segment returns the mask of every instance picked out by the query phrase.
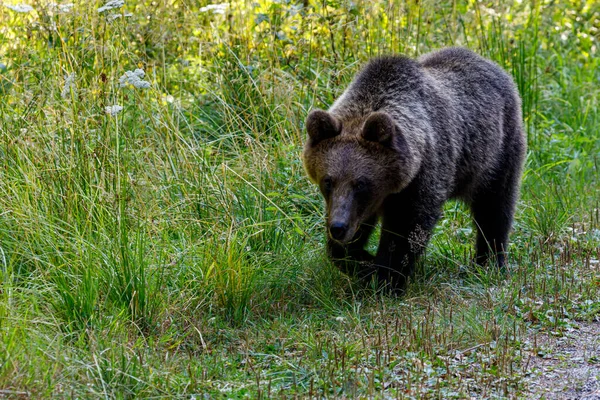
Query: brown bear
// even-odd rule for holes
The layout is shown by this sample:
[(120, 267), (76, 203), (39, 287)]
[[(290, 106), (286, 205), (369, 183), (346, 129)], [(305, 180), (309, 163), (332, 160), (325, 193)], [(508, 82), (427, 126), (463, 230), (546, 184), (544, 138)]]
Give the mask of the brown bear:
[[(459, 199), (470, 205), (477, 231), (476, 262), (482, 265), (493, 259), (501, 269), (505, 266), (507, 244), (519, 191), (521, 174), (526, 152), (526, 139), (522, 125), (520, 97), (510, 76), (497, 65), (464, 48), (447, 48), (423, 56), (416, 60), (401, 56), (380, 57), (370, 61), (328, 111), (314, 110), (307, 116), (306, 127), (308, 136), (303, 155), (305, 168), (311, 181), (318, 185), (326, 201), (328, 254), (341, 269), (364, 279), (376, 275), (380, 281), (401, 289), (413, 271), (416, 259), (422, 253), (441, 214), (443, 204), (449, 199)], [(382, 225), (379, 247), (375, 257), (363, 249), (378, 219)]]

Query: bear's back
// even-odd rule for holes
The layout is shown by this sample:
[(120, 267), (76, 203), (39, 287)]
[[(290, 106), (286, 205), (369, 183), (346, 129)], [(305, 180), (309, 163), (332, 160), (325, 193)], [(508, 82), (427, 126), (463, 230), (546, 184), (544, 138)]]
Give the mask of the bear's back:
[[(451, 47), (432, 52), (421, 56), (418, 60), (419, 65), (435, 79), (439, 81), (443, 86), (463, 89), (477, 89), (487, 94), (494, 95), (499, 95), (506, 100), (518, 101), (518, 95), (512, 78), (497, 64), (465, 48)], [(468, 94), (473, 95), (473, 91)]]
[(429, 78), (431, 88), (445, 99), (444, 104), (448, 113), (446, 119), (435, 118), (438, 132), (446, 128), (453, 142), (459, 156), (455, 159), (453, 174), (453, 196), (470, 198), (473, 192), (486, 185), (496, 171), (505, 169), (506, 164), (519, 164), (523, 158), (526, 145), (521, 123), (521, 103), (516, 86), (509, 74), (496, 64), (467, 49), (461, 48), (446, 48), (423, 56), (417, 60)]

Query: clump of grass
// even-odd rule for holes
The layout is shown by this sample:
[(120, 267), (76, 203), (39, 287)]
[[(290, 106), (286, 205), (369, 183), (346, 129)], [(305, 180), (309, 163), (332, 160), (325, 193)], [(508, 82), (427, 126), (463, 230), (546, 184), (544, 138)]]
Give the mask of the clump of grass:
[(159, 264), (152, 269), (144, 234), (141, 230), (130, 232), (124, 227), (125, 223), (121, 222), (119, 239), (115, 245), (118, 249), (108, 254), (102, 269), (107, 299), (117, 307), (127, 311), (132, 320), (143, 330), (153, 329), (159, 316), (163, 299), (162, 294), (165, 273), (160, 268), (165, 267), (162, 258), (153, 259)]
[(54, 291), (56, 294), (56, 298), (50, 300), (51, 306), (55, 314), (59, 319), (58, 325), (68, 334), (80, 334), (84, 333), (96, 323), (98, 319), (98, 291), (99, 283), (95, 272), (87, 268), (80, 277), (70, 276), (63, 271), (56, 273), (52, 280), (55, 286)]

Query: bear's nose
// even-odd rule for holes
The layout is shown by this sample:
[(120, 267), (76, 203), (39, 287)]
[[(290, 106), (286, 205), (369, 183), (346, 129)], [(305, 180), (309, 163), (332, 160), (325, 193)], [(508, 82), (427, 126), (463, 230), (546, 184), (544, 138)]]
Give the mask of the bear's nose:
[(342, 222), (337, 221), (330, 224), (329, 230), (331, 237), (336, 240), (340, 240), (343, 239), (347, 231), (348, 227), (348, 225)]

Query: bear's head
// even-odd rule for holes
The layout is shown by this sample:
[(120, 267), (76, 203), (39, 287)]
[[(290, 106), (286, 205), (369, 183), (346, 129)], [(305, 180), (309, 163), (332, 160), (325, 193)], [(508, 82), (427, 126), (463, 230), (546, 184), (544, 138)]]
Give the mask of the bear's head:
[(306, 127), (308, 136), (303, 155), (305, 168), (311, 181), (318, 185), (326, 201), (327, 225), (329, 236), (338, 242), (346, 243), (352, 240), (360, 224), (378, 212), (387, 196), (401, 191), (410, 181), (410, 150), (402, 133), (391, 117), (383, 112), (373, 112), (362, 118), (342, 119), (329, 112), (321, 110), (314, 110), (307, 116)]

